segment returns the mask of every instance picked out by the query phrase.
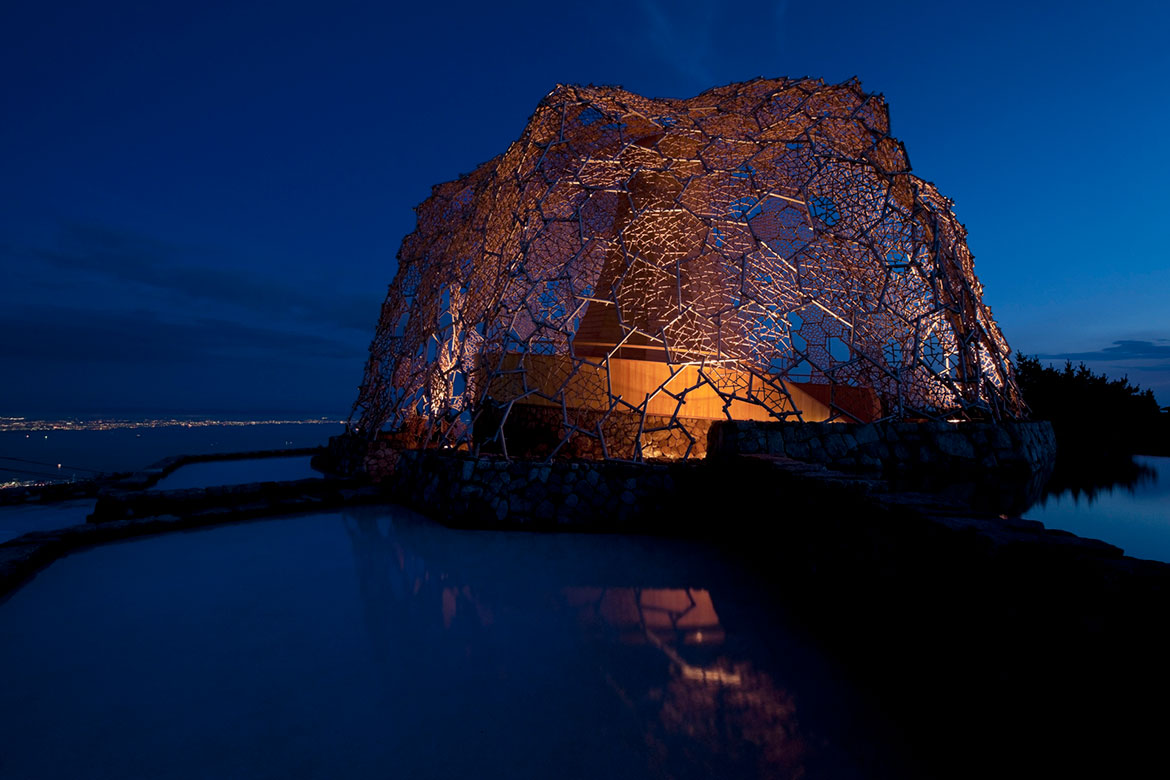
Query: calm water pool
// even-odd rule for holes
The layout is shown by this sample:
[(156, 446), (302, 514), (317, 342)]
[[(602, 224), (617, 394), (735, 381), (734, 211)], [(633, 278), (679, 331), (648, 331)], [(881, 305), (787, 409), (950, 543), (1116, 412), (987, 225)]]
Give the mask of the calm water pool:
[(93, 511), (96, 501), (92, 499), (80, 499), (46, 504), (34, 503), (0, 506), (0, 543), (10, 540), (32, 531), (47, 531), (85, 523), (88, 515)]
[(0, 693), (0, 776), (25, 778), (388, 777), (860, 777), (905, 775), (877, 711), (864, 702), (744, 577), (714, 554), (691, 544), (634, 537), (492, 533), (447, 530), (401, 509), (371, 508), (177, 533), (95, 548), (56, 562), (0, 606), (0, 663), (8, 672)]
[[(181, 467), (157, 483), (153, 489), (164, 490), (225, 485), (264, 481), (294, 480), (322, 476), (309, 466), (310, 456), (285, 457), (196, 463)], [(85, 523), (96, 503), (94, 499), (81, 499), (47, 504), (34, 503), (0, 506), (0, 543), (32, 531), (51, 530)]]
[(152, 490), (167, 490), (228, 485), (265, 481), (296, 480), (323, 476), (310, 467), (311, 456), (295, 456), (291, 457), (260, 458), (193, 463), (180, 467), (153, 485)]
[(1135, 456), (1133, 460), (1137, 467), (1119, 484), (1084, 489), (1070, 488), (1048, 495), (1024, 513), (1025, 517), (1043, 522), (1046, 526), (1069, 531), (1078, 535), (1103, 540), (1120, 547), (1129, 555), (1135, 557), (1170, 562), (1170, 457)]
[(289, 423), (239, 426), (215, 425), (188, 428), (175, 426), (139, 429), (90, 430), (0, 431), (0, 483), (7, 476), (14, 478), (46, 477), (53, 480), (85, 479), (97, 472), (133, 471), (144, 468), (163, 458), (180, 454), (202, 454), (321, 446), (326, 444), (329, 437), (343, 432), (341, 426), (334, 423)]

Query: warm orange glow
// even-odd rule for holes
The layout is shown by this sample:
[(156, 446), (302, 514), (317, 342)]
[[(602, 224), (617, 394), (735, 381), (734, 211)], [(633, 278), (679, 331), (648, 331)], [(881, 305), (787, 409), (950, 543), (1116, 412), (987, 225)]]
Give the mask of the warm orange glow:
[(597, 616), (614, 628), (643, 630), (663, 635), (678, 635), (684, 642), (691, 643), (696, 635), (702, 636), (707, 643), (717, 643), (723, 639), (723, 632), (709, 592), (705, 589), (619, 588), (593, 588), (575, 587), (564, 589), (566, 601), (572, 607), (595, 609)]

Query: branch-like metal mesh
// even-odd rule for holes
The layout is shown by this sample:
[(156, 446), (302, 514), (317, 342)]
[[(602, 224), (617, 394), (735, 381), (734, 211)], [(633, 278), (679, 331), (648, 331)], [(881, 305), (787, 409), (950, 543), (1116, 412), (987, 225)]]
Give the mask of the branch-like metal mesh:
[(703, 453), (706, 429), (714, 419), (854, 420), (1021, 416), (1024, 410), (1008, 359), (1009, 348), (983, 301), (962, 226), (933, 185), (913, 176), (902, 144), (891, 136), (885, 100), (863, 92), (856, 81), (830, 86), (814, 80), (758, 80), (714, 89), (690, 99), (647, 99), (618, 88), (559, 86), (541, 102), (522, 135), (505, 153), (455, 181), (439, 185), (418, 208), (418, 228), (404, 240), (378, 326), (354, 416), (366, 435), (393, 429), (410, 445), (491, 448), (511, 454), (621, 458), (686, 457)]

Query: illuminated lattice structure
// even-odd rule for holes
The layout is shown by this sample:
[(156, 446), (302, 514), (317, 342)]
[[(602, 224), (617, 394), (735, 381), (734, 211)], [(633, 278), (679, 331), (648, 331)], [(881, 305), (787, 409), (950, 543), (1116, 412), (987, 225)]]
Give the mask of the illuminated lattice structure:
[(362, 432), (395, 431), (405, 445), (493, 449), (509, 454), (622, 458), (685, 457), (703, 453), (706, 430), (714, 419), (848, 420), (1016, 417), (1023, 411), (1004, 339), (983, 301), (962, 226), (934, 186), (912, 175), (902, 143), (891, 137), (885, 100), (863, 92), (856, 80), (832, 87), (815, 80), (758, 80), (714, 89), (690, 99), (647, 99), (617, 88), (559, 86), (541, 102), (522, 135), (505, 153), (455, 181), (439, 185), (417, 209), (418, 225), (401, 246), (398, 271), (383, 306), (355, 414)]

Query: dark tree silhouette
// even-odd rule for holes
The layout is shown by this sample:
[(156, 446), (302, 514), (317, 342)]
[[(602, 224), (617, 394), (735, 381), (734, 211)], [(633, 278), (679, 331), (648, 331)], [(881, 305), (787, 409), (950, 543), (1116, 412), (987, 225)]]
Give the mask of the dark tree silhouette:
[(1053, 422), (1060, 448), (1065, 452), (1162, 453), (1170, 451), (1167, 440), (1170, 416), (1160, 408), (1151, 390), (1144, 390), (1129, 381), (1127, 376), (1117, 379), (1093, 372), (1082, 363), (1074, 367), (1070, 360), (1060, 369), (1042, 364), (1037, 357), (1020, 354), (1016, 362), (1017, 381), (1024, 399), (1035, 418)]

